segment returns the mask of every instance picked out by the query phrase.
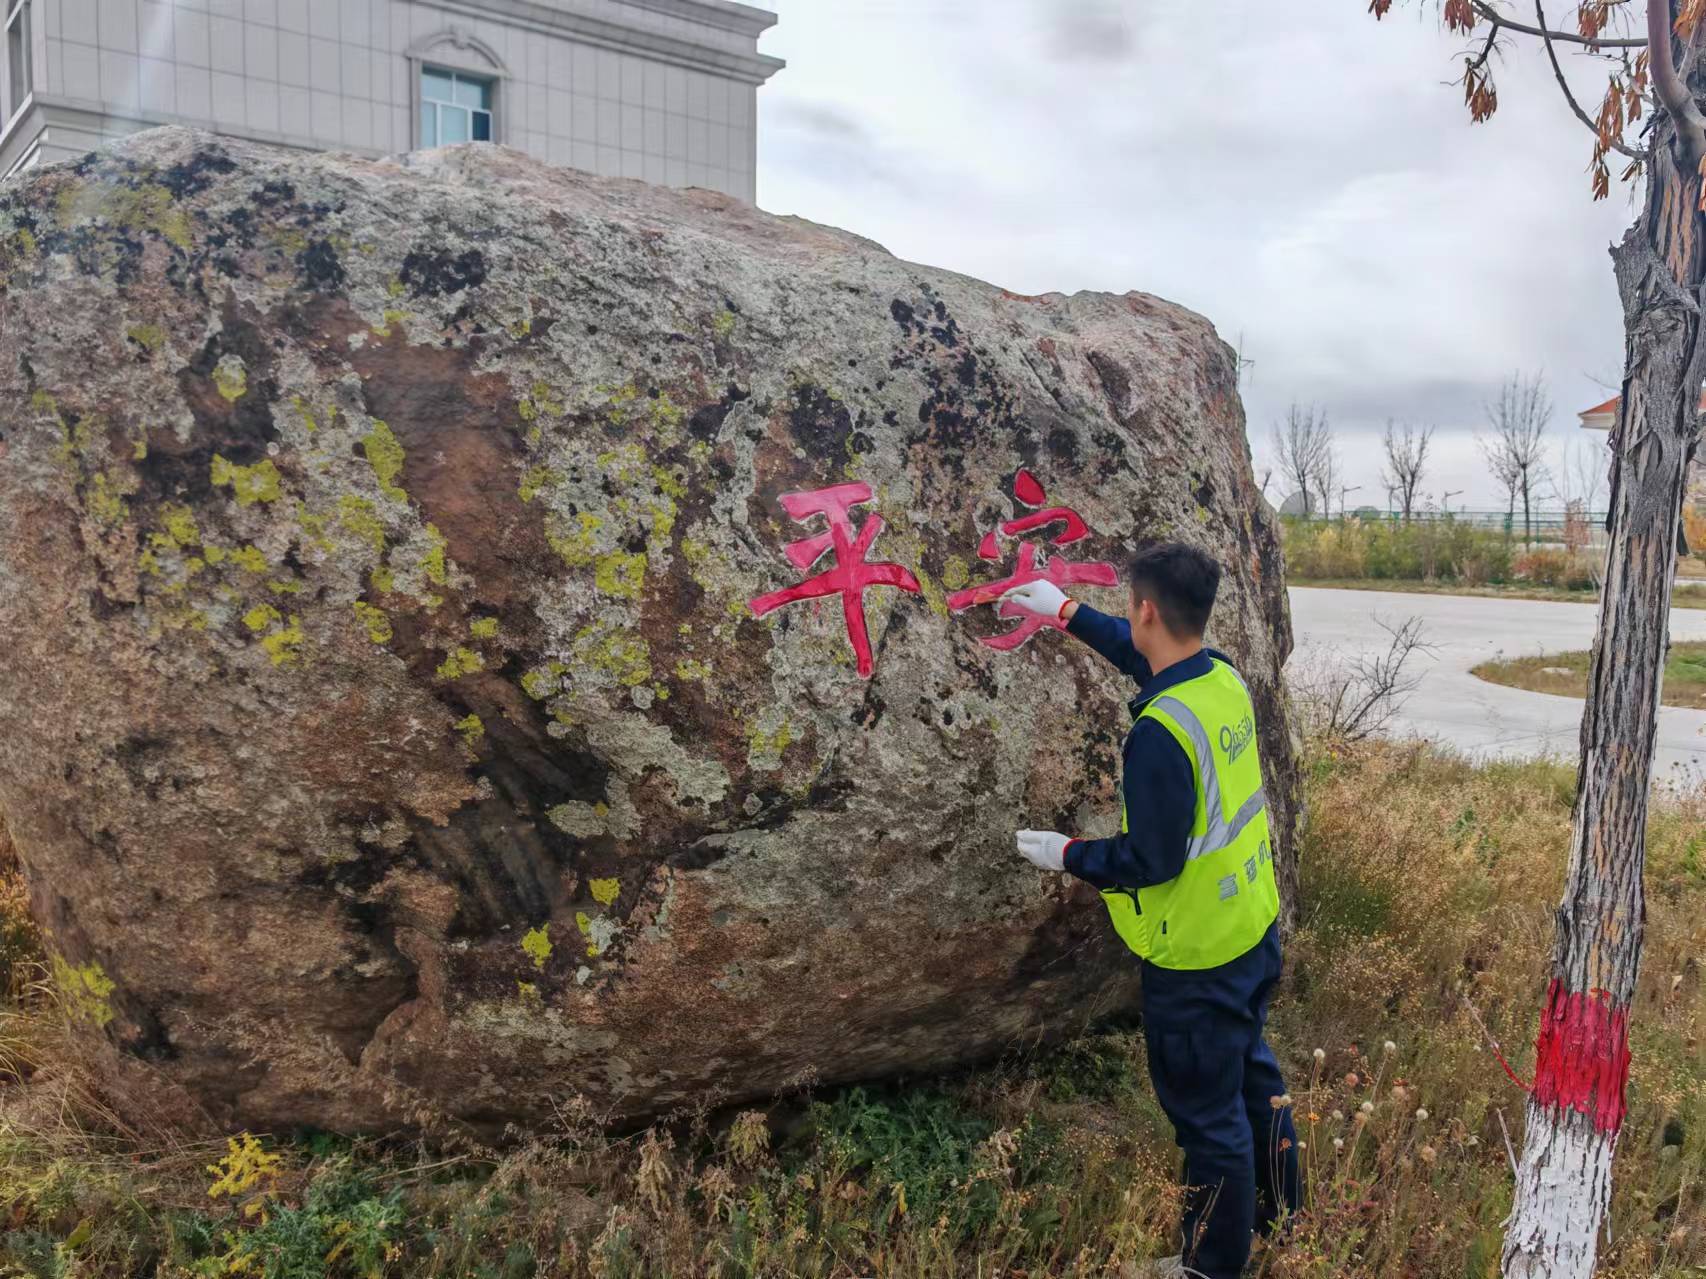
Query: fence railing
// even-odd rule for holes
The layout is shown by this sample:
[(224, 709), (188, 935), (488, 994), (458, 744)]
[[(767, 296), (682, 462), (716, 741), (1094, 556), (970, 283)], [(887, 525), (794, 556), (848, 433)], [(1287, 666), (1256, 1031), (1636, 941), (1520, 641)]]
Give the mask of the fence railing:
[[(1590, 538), (1596, 541), (1603, 537), (1608, 514), (1604, 511), (1568, 511), (1556, 509), (1532, 511), (1526, 519), (1520, 510), (1513, 514), (1503, 510), (1478, 510), (1442, 511), (1436, 509), (1412, 512), (1407, 520), (1412, 523), (1450, 523), (1466, 525), (1479, 530), (1505, 533), (1515, 537), (1529, 536), (1537, 540), (1562, 540), (1572, 521), (1579, 520), (1585, 522)], [(1310, 524), (1335, 524), (1347, 522), (1402, 524), (1407, 519), (1399, 512), (1362, 508), (1325, 515), (1318, 512), (1307, 515), (1284, 514), (1283, 519)]]

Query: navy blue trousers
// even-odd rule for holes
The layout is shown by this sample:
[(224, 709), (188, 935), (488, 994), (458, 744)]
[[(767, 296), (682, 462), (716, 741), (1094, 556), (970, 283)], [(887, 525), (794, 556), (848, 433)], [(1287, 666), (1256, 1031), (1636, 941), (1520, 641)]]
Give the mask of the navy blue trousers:
[[(1210, 1279), (1238, 1279), (1249, 1256), (1254, 1231), (1266, 1233), (1283, 1214), (1296, 1211), (1299, 1202), (1296, 1135), (1289, 1107), (1275, 1107), (1287, 1090), (1277, 1062), (1263, 1037), (1269, 996), (1277, 974), (1277, 945), (1273, 975), (1258, 981), (1244, 1010), (1197, 1005), (1191, 1018), (1169, 1016), (1187, 1009), (1156, 1007), (1166, 996), (1146, 991), (1145, 1031), (1152, 1081), (1159, 1103), (1173, 1125), (1184, 1159), (1185, 1209), (1182, 1225), (1184, 1262)], [(1147, 1013), (1162, 1013), (1160, 1022)]]

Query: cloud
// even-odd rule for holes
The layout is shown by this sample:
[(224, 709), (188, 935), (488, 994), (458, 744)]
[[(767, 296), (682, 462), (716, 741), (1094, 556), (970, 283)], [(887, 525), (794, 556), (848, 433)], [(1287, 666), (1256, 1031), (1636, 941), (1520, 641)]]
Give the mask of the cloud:
[(1052, 57), (1068, 62), (1106, 63), (1123, 61), (1135, 51), (1136, 44), (1127, 11), (1110, 0), (1045, 0), (1041, 10), (1046, 29), (1046, 49)]
[(791, 127), (839, 143), (867, 145), (870, 137), (860, 119), (852, 111), (830, 104), (788, 98), (780, 107), (776, 123), (785, 128)]
[[(1553, 429), (1557, 449), (1574, 437), (1575, 410), (1606, 398), (1594, 381), (1621, 361), (1621, 318), (1606, 249), (1632, 218), (1626, 190), (1592, 204), (1585, 169), (1592, 137), (1563, 107), (1542, 51), (1515, 44), (1500, 67), (1500, 112), (1489, 125), (1470, 127), (1451, 79), (1461, 44), (1428, 20), (1375, 23), (1356, 2), (1321, 3), (1302, 24), (1293, 7), (1236, 0), (873, 0), (855, 4), (776, 0), (782, 20), (764, 44), (790, 64), (760, 95), (760, 203), (870, 236), (901, 256), (968, 273), (1021, 292), (1146, 289), (1203, 312), (1255, 362), (1243, 391), (1257, 453), (1291, 400), (1321, 403), (1340, 431), (1349, 483), (1378, 484), (1378, 432), (1388, 417), (1438, 423), (1443, 487), (1470, 489), (1470, 502), (1502, 504), (1473, 449), (1484, 403), (1510, 371), (1546, 369), (1560, 410)], [(1597, 101), (1591, 62), (1566, 62), (1583, 101)]]

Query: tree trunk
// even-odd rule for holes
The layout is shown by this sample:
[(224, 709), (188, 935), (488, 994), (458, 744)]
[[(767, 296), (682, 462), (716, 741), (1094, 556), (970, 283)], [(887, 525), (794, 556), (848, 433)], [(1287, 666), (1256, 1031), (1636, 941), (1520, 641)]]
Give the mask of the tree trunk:
[(1699, 336), (1706, 264), (1697, 167), (1682, 155), (1674, 122), (1663, 112), (1652, 133), (1652, 158), (1643, 215), (1612, 253), (1625, 313), (1626, 369), (1613, 445), (1610, 545), (1583, 723), (1573, 837), (1566, 889), (1558, 913), (1552, 977), (1538, 1034), (1535, 1076), (1503, 1257), (1505, 1279), (1590, 1277), (1611, 1189), (1611, 1165), (1623, 1116), (1629, 1061), (1628, 1019), (1635, 990), (1645, 917), (1642, 879), (1646, 817), (1686, 467), (1705, 368)]

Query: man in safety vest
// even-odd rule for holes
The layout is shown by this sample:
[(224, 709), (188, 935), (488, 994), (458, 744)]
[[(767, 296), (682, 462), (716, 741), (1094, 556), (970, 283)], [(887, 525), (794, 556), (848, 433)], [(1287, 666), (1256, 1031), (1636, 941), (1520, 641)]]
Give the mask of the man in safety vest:
[(1142, 961), (1143, 1020), (1152, 1084), (1184, 1153), (1187, 1191), (1182, 1256), (1159, 1263), (1152, 1274), (1237, 1279), (1247, 1261), (1254, 1228), (1267, 1229), (1298, 1205), (1296, 1139), (1281, 1071), (1263, 1036), (1269, 998), (1281, 972), (1277, 891), (1251, 697), (1227, 658), (1202, 643), (1222, 572), (1212, 557), (1184, 544), (1168, 543), (1145, 548), (1130, 561), (1128, 615), (1121, 620), (1069, 599), (1057, 586), (1042, 580), (1006, 592), (1004, 602), (1067, 622), (1067, 630), (1140, 684), (1129, 706), (1135, 721), (1123, 747), (1121, 834), (1100, 840), (1029, 830), (1017, 834), (1018, 852), (1044, 870), (1069, 872), (1100, 890), (1116, 933)]

